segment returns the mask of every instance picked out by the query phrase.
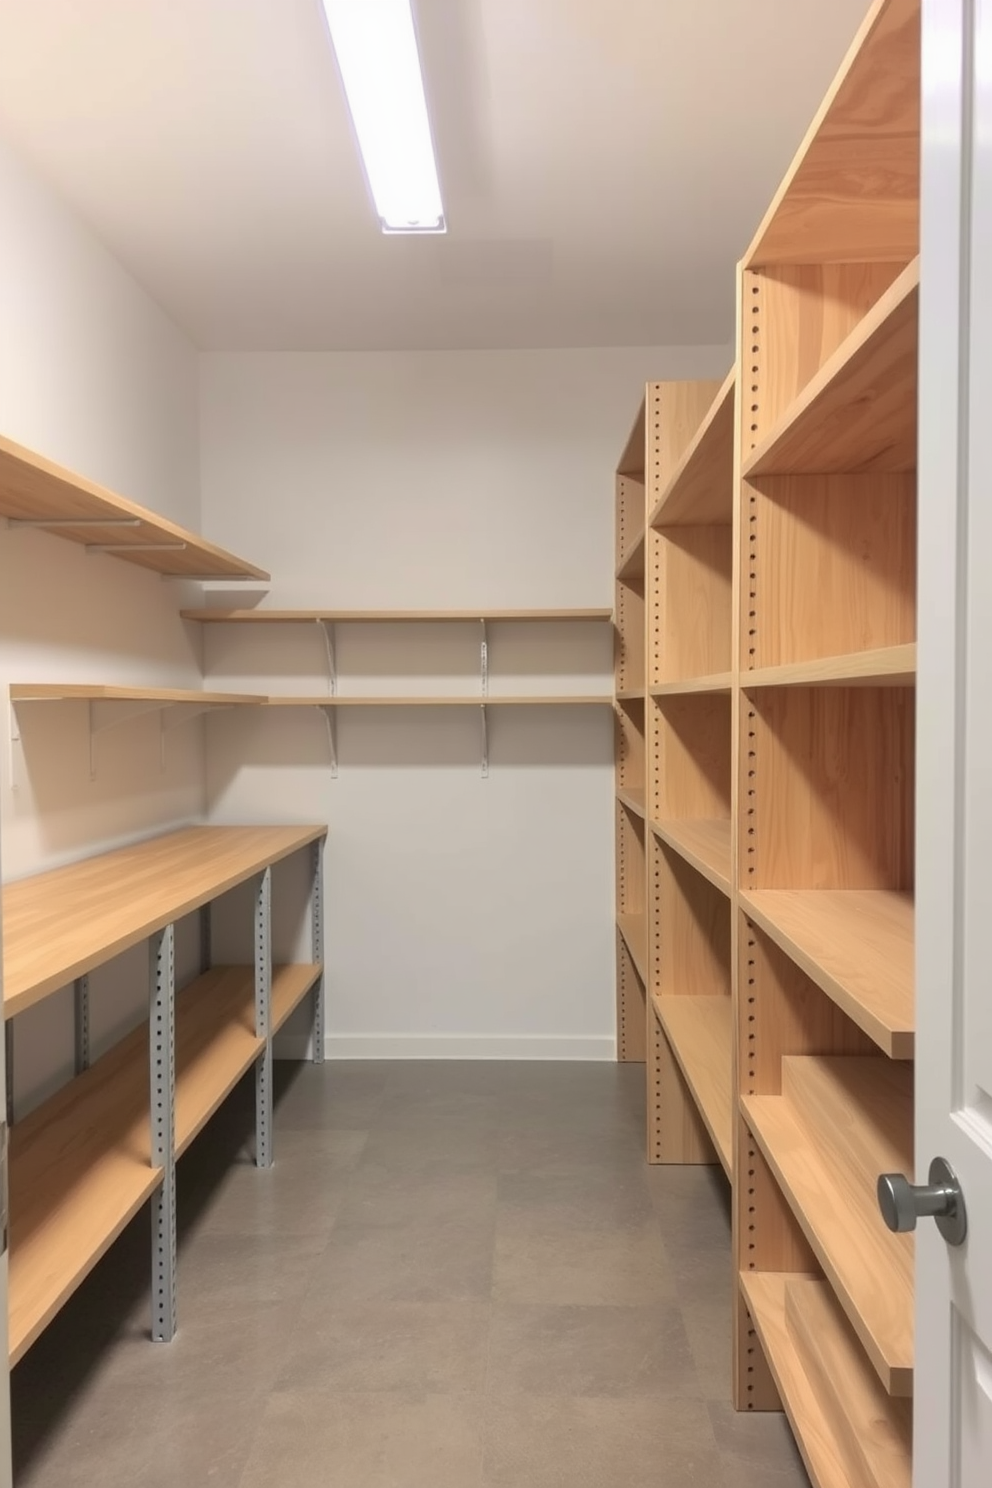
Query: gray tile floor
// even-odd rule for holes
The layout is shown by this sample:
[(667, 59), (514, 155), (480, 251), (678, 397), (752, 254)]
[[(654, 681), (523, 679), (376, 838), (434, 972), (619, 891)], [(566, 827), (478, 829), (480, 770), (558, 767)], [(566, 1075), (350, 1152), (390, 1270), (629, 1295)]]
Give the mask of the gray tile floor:
[(782, 1416), (736, 1416), (729, 1404), (729, 1221), (723, 1176), (711, 1169), (647, 1169), (643, 1157), (643, 1067), (572, 1064), (366, 1063), (278, 1067), (277, 1166), (263, 1174), (250, 1165), (251, 1087), (242, 1086), (180, 1165), (180, 1332), (169, 1347), (147, 1342), (147, 1222), (137, 1220), (13, 1374), (16, 1488), (316, 1488), (801, 1488), (807, 1481)]

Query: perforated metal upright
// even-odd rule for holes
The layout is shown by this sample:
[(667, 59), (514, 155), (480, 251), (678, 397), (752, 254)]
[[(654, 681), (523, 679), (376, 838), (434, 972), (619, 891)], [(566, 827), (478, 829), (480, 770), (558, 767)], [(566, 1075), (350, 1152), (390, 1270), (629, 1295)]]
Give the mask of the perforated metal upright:
[(162, 1182), (152, 1197), (152, 1301), (151, 1333), (154, 1341), (170, 1342), (176, 1331), (176, 1240), (175, 1127), (175, 925), (169, 924), (149, 938), (151, 1146), (151, 1165), (162, 1168)]
[(323, 970), (324, 952), (323, 919), (323, 839), (319, 839), (312, 844), (311, 933), (312, 960), (322, 968), (313, 990), (312, 1040), (313, 1044), (312, 1061), (317, 1064), (324, 1063), (325, 1031), (325, 975)]
[(271, 867), (267, 867), (260, 876), (256, 892), (254, 944), (256, 1037), (264, 1040), (264, 1047), (256, 1062), (256, 1165), (261, 1168), (272, 1166), (273, 1066), (271, 1027), (271, 995), (272, 973), (271, 942)]

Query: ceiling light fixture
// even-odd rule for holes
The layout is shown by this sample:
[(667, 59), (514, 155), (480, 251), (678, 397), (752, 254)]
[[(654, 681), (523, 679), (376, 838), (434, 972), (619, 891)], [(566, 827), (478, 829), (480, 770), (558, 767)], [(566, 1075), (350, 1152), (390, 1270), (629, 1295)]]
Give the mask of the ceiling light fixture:
[(410, 0), (322, 0), (372, 195), (384, 233), (442, 233), (446, 230)]

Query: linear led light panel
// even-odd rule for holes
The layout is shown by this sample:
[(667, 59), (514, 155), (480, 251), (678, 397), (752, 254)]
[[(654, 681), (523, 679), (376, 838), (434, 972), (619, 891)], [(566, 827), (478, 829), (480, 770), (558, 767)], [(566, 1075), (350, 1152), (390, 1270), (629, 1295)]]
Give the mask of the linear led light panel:
[(322, 0), (371, 192), (384, 233), (442, 233), (446, 230), (410, 0)]

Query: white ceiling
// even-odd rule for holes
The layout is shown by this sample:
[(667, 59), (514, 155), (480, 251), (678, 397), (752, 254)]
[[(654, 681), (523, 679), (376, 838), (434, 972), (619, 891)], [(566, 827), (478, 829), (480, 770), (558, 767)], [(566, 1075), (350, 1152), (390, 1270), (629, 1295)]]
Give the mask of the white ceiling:
[(218, 349), (442, 348), (723, 342), (732, 339), (734, 267), (867, 7), (867, 0), (416, 0), (421, 47), (449, 230), (445, 238), (381, 237), (370, 205), (318, 0), (0, 0), (0, 125), (200, 347)]

